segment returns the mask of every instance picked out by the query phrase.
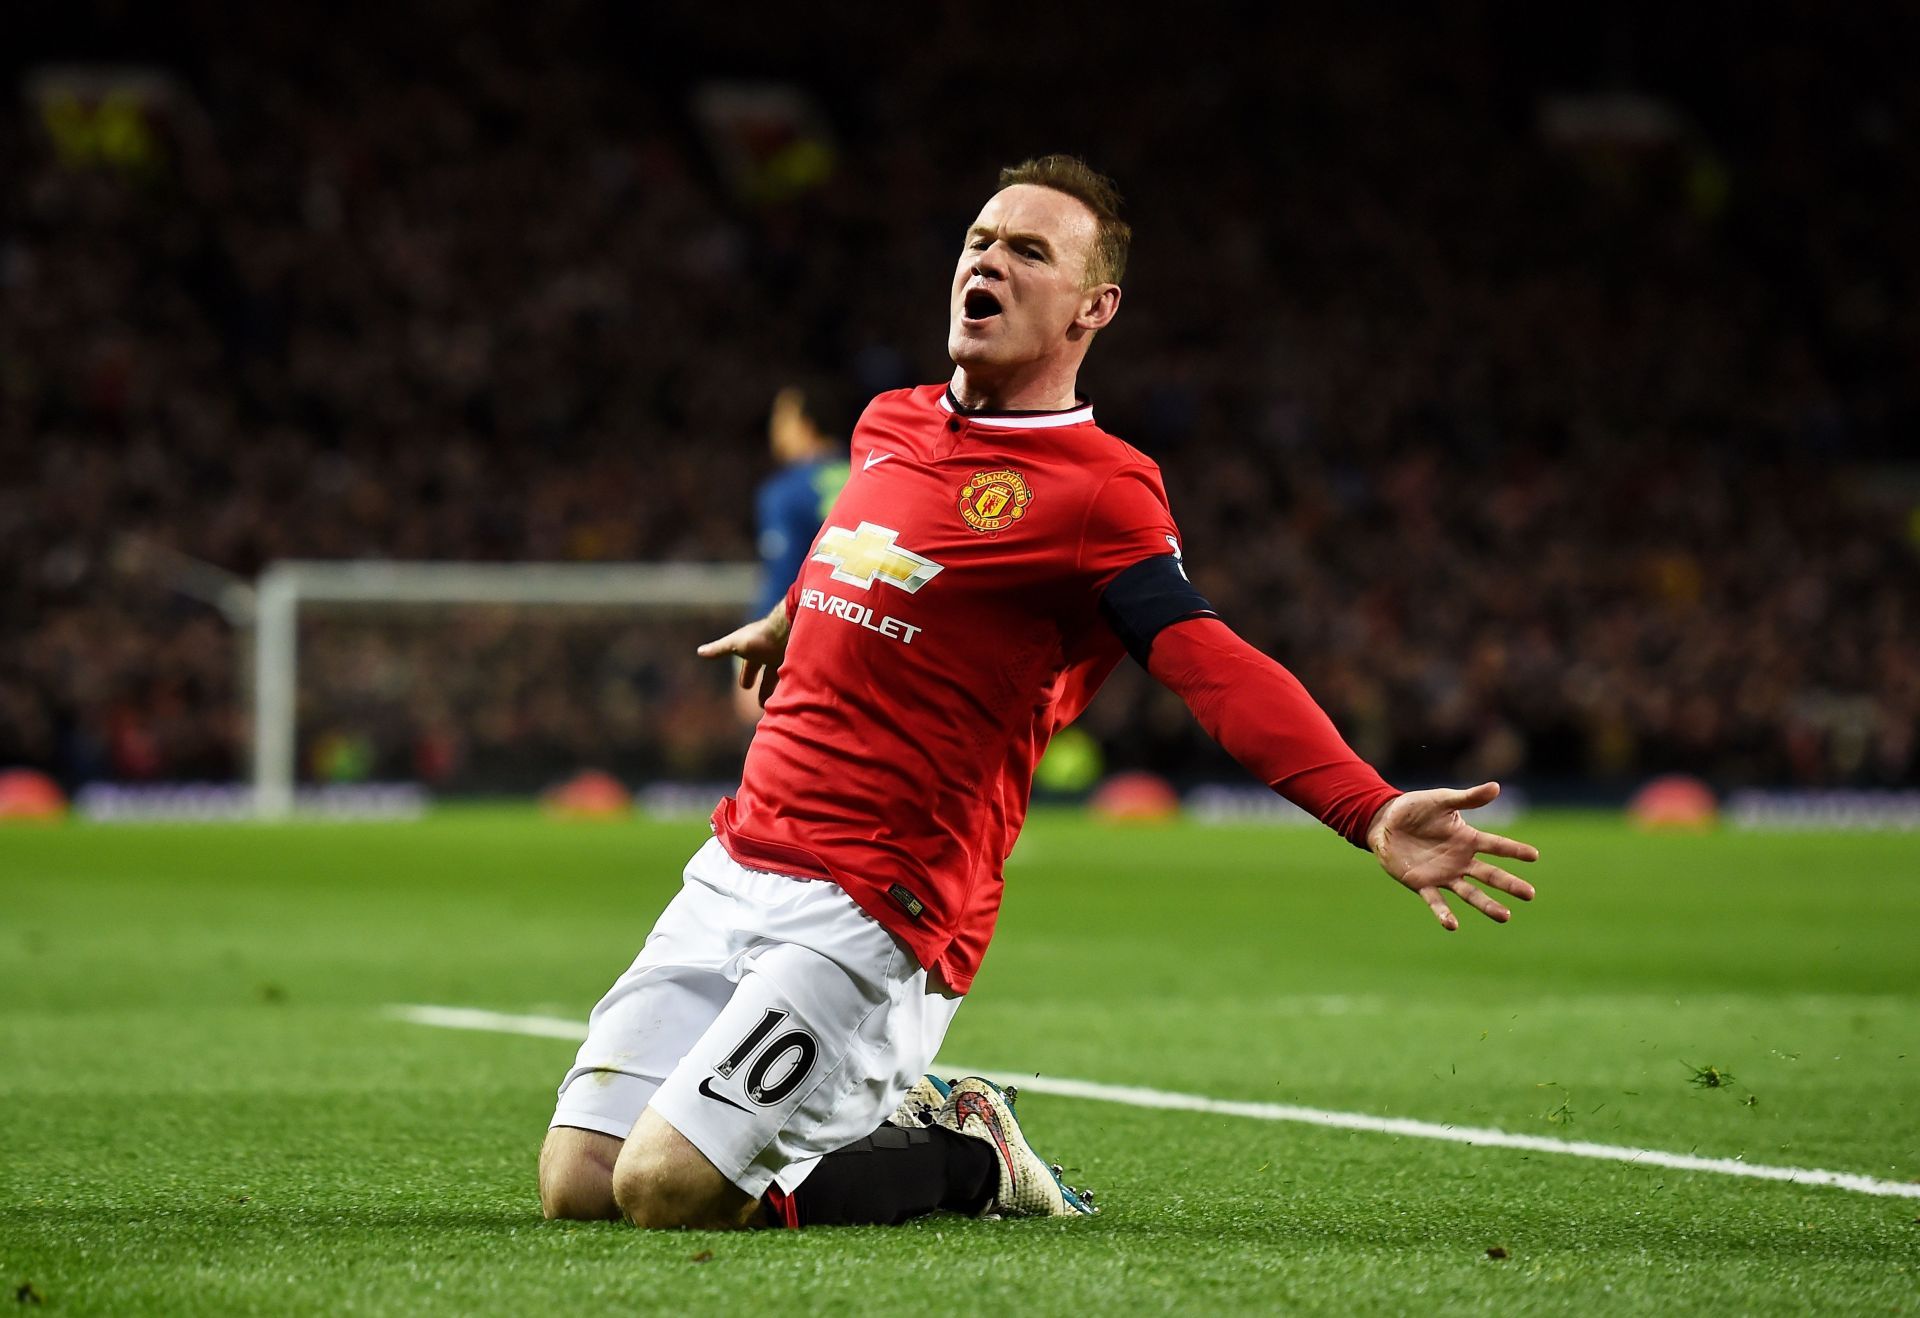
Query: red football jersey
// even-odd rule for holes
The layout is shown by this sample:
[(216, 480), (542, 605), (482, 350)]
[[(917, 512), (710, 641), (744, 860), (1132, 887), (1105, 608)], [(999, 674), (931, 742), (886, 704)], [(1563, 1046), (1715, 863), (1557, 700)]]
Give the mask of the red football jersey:
[(719, 803), (715, 831), (734, 859), (753, 867), (833, 880), (956, 990), (967, 990), (986, 949), (1001, 901), (1002, 867), (1025, 818), (1033, 769), (1054, 733), (1077, 717), (1126, 651), (1098, 610), (1101, 592), (1117, 573), (1148, 557), (1178, 552), (1178, 535), (1155, 462), (1096, 426), (1090, 406), (1043, 414), (959, 412), (943, 384), (881, 394), (864, 411), (850, 440), (852, 472), (787, 599), (793, 627), (778, 681), (747, 755), (739, 795)]

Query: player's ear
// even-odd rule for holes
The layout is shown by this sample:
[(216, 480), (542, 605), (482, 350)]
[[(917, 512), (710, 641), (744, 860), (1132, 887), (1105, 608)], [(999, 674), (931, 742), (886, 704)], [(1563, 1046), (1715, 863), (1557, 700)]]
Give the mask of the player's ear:
[(1077, 317), (1075, 323), (1077, 327), (1090, 331), (1104, 328), (1116, 315), (1121, 299), (1122, 290), (1118, 284), (1107, 283), (1088, 290), (1082, 313)]

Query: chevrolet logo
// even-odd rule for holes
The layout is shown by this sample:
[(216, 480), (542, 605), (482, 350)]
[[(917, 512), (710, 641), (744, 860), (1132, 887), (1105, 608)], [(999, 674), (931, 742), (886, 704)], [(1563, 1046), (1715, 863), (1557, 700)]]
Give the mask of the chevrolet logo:
[(910, 593), (916, 592), (942, 570), (942, 565), (895, 545), (899, 532), (864, 521), (852, 533), (838, 526), (829, 526), (822, 534), (812, 558), (833, 565), (832, 579), (865, 589), (870, 588), (877, 578)]

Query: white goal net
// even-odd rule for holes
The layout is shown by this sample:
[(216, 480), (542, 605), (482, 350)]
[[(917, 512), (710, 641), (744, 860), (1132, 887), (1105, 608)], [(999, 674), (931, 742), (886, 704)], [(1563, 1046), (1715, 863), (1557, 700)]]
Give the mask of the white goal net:
[(353, 561), (275, 563), (257, 581), (252, 608), (252, 784), (255, 813), (270, 819), (290, 814), (301, 779), (400, 777), (449, 781), (467, 790), (518, 792), (582, 767), (690, 778), (736, 762), (744, 734), (733, 719), (729, 668), (695, 658), (692, 647), (739, 624), (754, 594), (757, 569), (753, 564), (501, 564)]

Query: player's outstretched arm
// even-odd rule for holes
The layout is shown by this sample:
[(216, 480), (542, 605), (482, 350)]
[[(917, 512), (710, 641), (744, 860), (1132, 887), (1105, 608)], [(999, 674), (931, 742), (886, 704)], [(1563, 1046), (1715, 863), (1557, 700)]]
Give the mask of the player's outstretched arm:
[(790, 632), (790, 621), (786, 602), (782, 599), (766, 617), (749, 623), (722, 637), (697, 646), (697, 654), (708, 659), (733, 656), (741, 660), (737, 681), (742, 689), (753, 690), (757, 684), (759, 701), (763, 707), (776, 686), (778, 668), (784, 656)]
[(1532, 900), (1533, 887), (1479, 857), (1483, 854), (1531, 862), (1539, 855), (1532, 846), (1475, 829), (1458, 812), (1486, 804), (1499, 795), (1497, 783), (1464, 790), (1396, 791), (1347, 745), (1311, 695), (1282, 665), (1246, 643), (1215, 617), (1197, 616), (1168, 625), (1148, 639), (1147, 668), (1157, 679), (1181, 696), (1207, 732), (1253, 774), (1356, 845), (1368, 848), (1392, 877), (1425, 899), (1445, 929), (1459, 927), (1442, 894), (1451, 892), (1498, 922), (1508, 920), (1510, 911), (1476, 885), (1482, 884), (1523, 900)]
[(1488, 804), (1499, 795), (1499, 784), (1490, 782), (1467, 790), (1437, 789), (1401, 794), (1380, 807), (1367, 830), (1367, 845), (1389, 875), (1425, 900), (1444, 930), (1455, 931), (1459, 924), (1444, 895), (1451, 892), (1494, 921), (1506, 922), (1512, 913), (1478, 885), (1484, 885), (1524, 901), (1533, 900), (1533, 886), (1481, 857), (1494, 856), (1526, 862), (1537, 860), (1539, 853), (1532, 845), (1476, 829), (1459, 812)]

